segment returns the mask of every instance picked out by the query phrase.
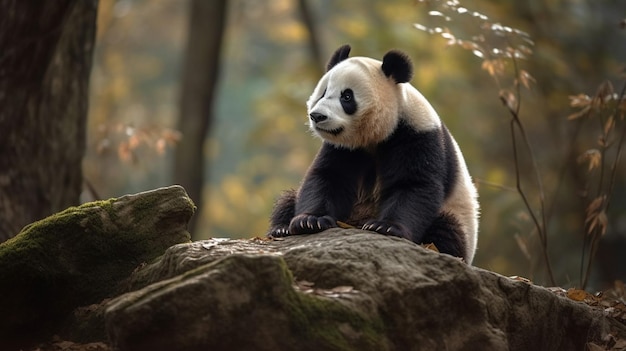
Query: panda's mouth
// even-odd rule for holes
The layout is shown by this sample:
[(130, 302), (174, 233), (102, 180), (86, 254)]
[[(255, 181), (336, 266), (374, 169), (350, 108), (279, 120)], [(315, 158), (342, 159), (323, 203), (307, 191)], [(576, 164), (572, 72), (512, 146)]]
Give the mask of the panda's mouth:
[(315, 129), (319, 132), (320, 132), (333, 135), (334, 136), (336, 136), (343, 132), (344, 128), (342, 127), (341, 127), (334, 129), (326, 130), (328, 129), (323, 129), (319, 127), (316, 126)]

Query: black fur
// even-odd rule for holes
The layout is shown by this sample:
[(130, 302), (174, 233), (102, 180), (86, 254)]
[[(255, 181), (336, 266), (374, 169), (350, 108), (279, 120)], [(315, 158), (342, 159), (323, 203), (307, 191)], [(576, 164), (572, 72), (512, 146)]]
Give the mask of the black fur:
[(456, 257), (464, 257), (467, 249), (467, 244), (464, 236), (460, 229), (460, 225), (453, 215), (443, 213), (439, 215), (431, 224), (421, 242), (427, 244), (431, 243), (435, 245), (440, 252), (449, 254)]
[(357, 110), (358, 105), (355, 99), (353, 91), (351, 89), (347, 89), (341, 92), (340, 101), (341, 105), (343, 109), (346, 114), (350, 115), (354, 114)]
[[(454, 217), (439, 212), (445, 199), (451, 192), (457, 176), (457, 162), (451, 139), (445, 126), (433, 131), (418, 132), (401, 121), (394, 133), (386, 140), (372, 149), (360, 149), (350, 150), (336, 147), (325, 142), (306, 175), (298, 193), (289, 192), (278, 201), (272, 216), (269, 236), (278, 236), (313, 233), (337, 226), (337, 220), (368, 230), (409, 239), (417, 243), (434, 243), (441, 252), (461, 257), (465, 255), (465, 240)], [(364, 203), (372, 214), (367, 218), (362, 218), (355, 208)]]
[(411, 60), (405, 53), (394, 50), (390, 51), (383, 57), (382, 70), (387, 77), (392, 77), (396, 83), (404, 83), (409, 82), (412, 78), (413, 74), (413, 70)]
[(329, 71), (336, 65), (340, 62), (348, 58), (351, 49), (350, 45), (343, 45), (336, 50), (331, 57), (326, 67), (327, 71)]

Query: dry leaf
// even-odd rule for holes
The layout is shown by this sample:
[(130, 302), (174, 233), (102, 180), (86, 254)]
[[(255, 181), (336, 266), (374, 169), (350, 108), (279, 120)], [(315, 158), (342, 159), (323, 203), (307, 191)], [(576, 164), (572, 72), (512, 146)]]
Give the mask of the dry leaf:
[(536, 83), (536, 81), (527, 71), (523, 70), (521, 70), (519, 75), (519, 79), (524, 86), (528, 89), (530, 89), (530, 83)]
[(573, 96), (569, 96), (570, 102), (570, 106), (573, 107), (587, 107), (590, 105), (591, 99), (588, 95), (584, 94), (578, 94), (580, 95)]
[(337, 225), (339, 228), (348, 229), (355, 228), (355, 227), (351, 225), (341, 221), (336, 221)]
[(516, 276), (509, 276), (509, 279), (516, 281), (518, 281), (523, 282), (528, 284), (532, 284), (532, 281), (529, 279), (524, 277)]
[(578, 162), (581, 163), (588, 161), (588, 170), (589, 172), (596, 168), (600, 167), (602, 158), (601, 152), (597, 149), (590, 149), (586, 151), (583, 154), (578, 157)]
[(491, 76), (499, 76), (503, 75), (504, 71), (504, 61), (500, 59), (495, 59), (491, 60), (484, 60), (481, 66), (482, 69), (486, 70), (489, 74)]
[(609, 133), (613, 128), (615, 124), (613, 115), (611, 115), (607, 120), (604, 127), (604, 134), (606, 135), (610, 134)]
[(434, 251), (438, 253), (440, 252), (437, 247), (436, 247), (434, 243), (430, 243), (426, 244), (422, 244), (421, 246), (426, 249)]
[(345, 293), (349, 293), (354, 291), (354, 287), (350, 286), (338, 286), (333, 288), (330, 290), (334, 293), (338, 293), (340, 294)]
[(602, 195), (594, 199), (588, 206), (586, 210), (587, 215), (588, 217), (593, 213), (598, 211), (598, 210), (602, 205), (606, 197), (606, 195)]
[(517, 100), (515, 96), (511, 91), (504, 89), (502, 89), (499, 94), (502, 103), (506, 105), (510, 111), (516, 111), (517, 109)]
[(572, 288), (571, 288), (567, 290), (566, 296), (570, 299), (576, 301), (584, 301), (585, 299), (589, 294), (583, 290)]

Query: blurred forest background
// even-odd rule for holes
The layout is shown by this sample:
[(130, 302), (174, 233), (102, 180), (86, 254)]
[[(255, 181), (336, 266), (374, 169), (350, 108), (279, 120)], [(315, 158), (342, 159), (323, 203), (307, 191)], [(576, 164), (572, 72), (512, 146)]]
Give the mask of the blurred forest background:
[[(227, 0), (212, 124), (203, 150), (205, 178), (200, 209), (193, 232), (194, 240), (215, 237), (245, 238), (264, 235), (273, 202), (283, 189), (296, 188), (321, 143), (308, 133), (305, 102), (322, 73), (322, 67), (335, 48), (347, 42), (353, 46), (352, 55), (379, 58), (392, 47), (407, 52), (414, 60), (415, 74), (412, 82), (431, 102), (458, 141), (479, 189), (482, 210), (478, 251), (474, 265), (503, 274), (525, 276), (541, 284), (550, 284), (540, 236), (516, 188), (516, 169), (511, 140), (511, 117), (516, 108), (535, 159), (536, 169), (518, 131), (519, 174), (531, 208), (538, 214), (544, 197), (547, 251), (557, 285), (580, 286), (582, 265), (597, 248), (590, 285), (598, 290), (626, 278), (626, 191), (624, 159), (612, 173), (624, 120), (620, 99), (626, 53), (626, 32), (619, 27), (626, 14), (626, 2), (617, 0), (533, 0), (523, 1), (467, 0), (462, 3), (406, 0), (373, 1)], [(100, 0), (90, 99), (87, 155), (83, 163), (84, 176), (101, 199), (172, 184), (175, 146), (187, 137), (178, 131), (181, 80), (190, 15), (190, 0)], [(497, 50), (500, 46), (521, 48), (515, 60)], [(493, 30), (498, 22), (525, 32), (510, 32)], [(613, 82), (600, 91), (602, 103), (590, 103), (604, 81)], [(493, 34), (505, 33), (497, 44), (488, 38)], [(538, 170), (542, 183), (538, 183), (534, 171)], [(524, 44), (510, 43), (521, 38)]]

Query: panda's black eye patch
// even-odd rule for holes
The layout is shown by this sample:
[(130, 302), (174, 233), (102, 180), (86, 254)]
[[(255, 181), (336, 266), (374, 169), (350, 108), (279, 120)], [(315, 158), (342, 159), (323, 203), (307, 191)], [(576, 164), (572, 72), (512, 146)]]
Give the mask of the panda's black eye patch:
[(352, 100), (353, 98), (353, 91), (350, 89), (348, 89), (341, 92), (341, 101), (344, 102), (348, 102)]
[(340, 97), (340, 102), (343, 109), (345, 113), (350, 115), (355, 113), (357, 109), (357, 104), (354, 98), (354, 94), (352, 90), (351, 89), (347, 89), (343, 91), (342, 90)]

